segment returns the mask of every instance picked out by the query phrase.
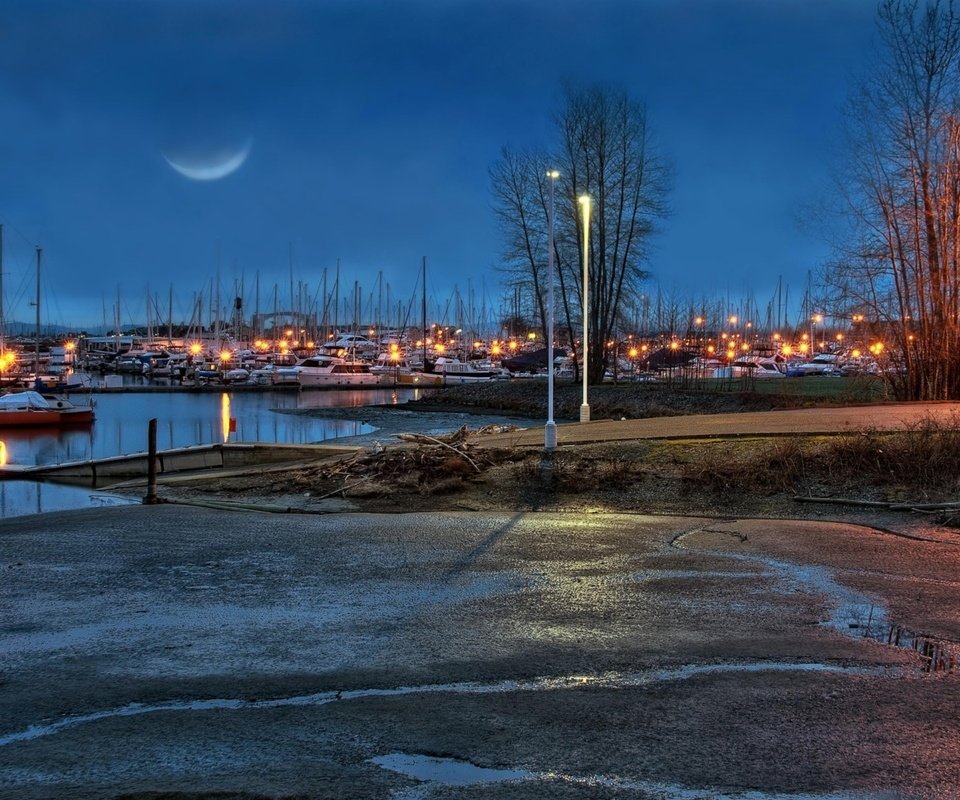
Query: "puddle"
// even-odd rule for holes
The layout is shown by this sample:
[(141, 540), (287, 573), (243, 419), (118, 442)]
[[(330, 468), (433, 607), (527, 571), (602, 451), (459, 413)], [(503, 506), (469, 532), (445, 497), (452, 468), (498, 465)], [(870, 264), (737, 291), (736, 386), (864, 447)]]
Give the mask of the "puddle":
[[(685, 534), (672, 542), (677, 549), (756, 565), (765, 569), (752, 577), (778, 576), (788, 583), (798, 585), (802, 591), (823, 595), (829, 608), (829, 618), (820, 624), (843, 635), (875, 641), (895, 647), (913, 649), (918, 653), (925, 672), (951, 672), (960, 666), (960, 643), (918, 633), (890, 621), (884, 606), (877, 604), (872, 596), (841, 584), (833, 576), (835, 571), (827, 567), (796, 564), (756, 555), (689, 548), (680, 543)], [(743, 577), (752, 573), (729, 572), (730, 576)], [(722, 533), (718, 531), (695, 530), (689, 533), (707, 532)], [(700, 574), (723, 575), (723, 572)]]
[(479, 767), (468, 762), (454, 759), (396, 753), (370, 759), (371, 762), (384, 769), (421, 781), (439, 782), (446, 786), (468, 786), (480, 784), (536, 779), (541, 776), (525, 770), (496, 769)]
[(808, 793), (770, 793), (759, 791), (720, 793), (706, 789), (694, 789), (648, 781), (598, 775), (578, 776), (552, 771), (539, 773), (521, 769), (506, 769), (481, 767), (464, 760), (412, 754), (394, 753), (373, 758), (368, 761), (384, 769), (424, 783), (415, 789), (395, 791), (391, 796), (397, 800), (418, 800), (427, 798), (434, 788), (528, 781), (553, 782), (626, 791), (642, 791), (659, 800), (895, 800), (896, 796), (893, 792), (869, 793), (856, 792)]
[(687, 665), (679, 668), (632, 673), (611, 672), (588, 675), (570, 675), (481, 683), (470, 682), (389, 688), (377, 688), (319, 692), (310, 694), (251, 701), (238, 698), (216, 698), (186, 701), (177, 700), (151, 704), (133, 703), (117, 708), (65, 717), (54, 722), (33, 725), (23, 730), (0, 736), (0, 746), (46, 737), (68, 729), (112, 718), (140, 716), (157, 713), (260, 710), (287, 707), (321, 706), (331, 703), (374, 697), (387, 698), (423, 694), (487, 694), (552, 691), (576, 688), (626, 689), (646, 686), (661, 682), (684, 680), (697, 676), (728, 673), (787, 672), (807, 672), (840, 673), (850, 675), (887, 675), (892, 671), (882, 668), (861, 668), (819, 663), (752, 662)]

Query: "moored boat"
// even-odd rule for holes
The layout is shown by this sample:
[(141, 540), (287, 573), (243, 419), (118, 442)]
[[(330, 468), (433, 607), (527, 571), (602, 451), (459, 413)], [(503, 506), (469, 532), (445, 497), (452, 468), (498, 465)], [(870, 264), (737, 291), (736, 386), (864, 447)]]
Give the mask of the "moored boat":
[(500, 370), (489, 367), (480, 366), (471, 361), (463, 362), (455, 358), (438, 357), (432, 366), (422, 372), (415, 372), (410, 375), (400, 375), (398, 379), (399, 383), (405, 383), (427, 385), (454, 385), (466, 383), (485, 382), (504, 376)]
[(22, 391), (0, 396), (0, 427), (53, 426), (90, 423), (94, 420), (93, 405), (75, 405), (62, 397), (51, 395), (43, 395), (35, 391)]
[(319, 354), (302, 359), (296, 366), (279, 368), (275, 373), (281, 378), (289, 374), (295, 374), (301, 386), (305, 387), (318, 386), (348, 386), (376, 384), (380, 378), (370, 371), (370, 365), (364, 362), (352, 361), (340, 358)]

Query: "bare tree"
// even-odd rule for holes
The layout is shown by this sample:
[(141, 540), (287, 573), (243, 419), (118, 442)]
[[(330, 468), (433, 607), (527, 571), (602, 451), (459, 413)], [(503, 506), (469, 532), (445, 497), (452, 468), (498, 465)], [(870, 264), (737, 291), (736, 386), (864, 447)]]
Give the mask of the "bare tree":
[(574, 347), (584, 300), (580, 250), (584, 234), (578, 196), (588, 194), (594, 199), (591, 220), (589, 285), (589, 381), (600, 383), (610, 358), (605, 342), (615, 337), (618, 321), (647, 274), (642, 268), (648, 255), (647, 243), (657, 221), (665, 216), (670, 169), (653, 144), (648, 128), (645, 109), (622, 92), (603, 87), (581, 88), (567, 87), (562, 105), (555, 119), (559, 142), (556, 152), (518, 154), (505, 149), (491, 172), (496, 212), (504, 230), (507, 264), (514, 273), (522, 272), (538, 300), (537, 312), (544, 329), (547, 246), (548, 169), (558, 169), (562, 175), (556, 187), (555, 250), (559, 300), (570, 343)]
[(843, 182), (852, 225), (848, 244), (828, 275), (837, 295), (851, 313), (858, 311), (873, 321), (874, 334), (885, 341), (894, 389), (903, 399), (954, 399), (960, 397), (960, 321), (958, 315), (960, 296), (960, 24), (952, 0), (931, 2), (922, 6), (915, 0), (882, 0), (878, 15), (882, 55), (878, 69), (866, 80), (850, 106), (850, 169)]

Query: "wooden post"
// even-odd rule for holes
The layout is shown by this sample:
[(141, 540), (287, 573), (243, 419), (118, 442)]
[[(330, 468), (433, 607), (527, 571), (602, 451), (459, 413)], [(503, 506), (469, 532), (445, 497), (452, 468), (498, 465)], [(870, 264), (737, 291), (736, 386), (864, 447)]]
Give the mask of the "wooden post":
[(150, 418), (148, 425), (148, 474), (147, 495), (144, 497), (143, 504), (158, 504), (159, 500), (157, 494), (157, 418)]

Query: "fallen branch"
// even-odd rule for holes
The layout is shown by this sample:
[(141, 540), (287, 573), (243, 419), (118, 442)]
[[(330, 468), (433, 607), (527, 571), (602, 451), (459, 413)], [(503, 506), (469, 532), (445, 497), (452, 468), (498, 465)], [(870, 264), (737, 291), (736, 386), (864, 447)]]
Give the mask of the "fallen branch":
[(941, 503), (902, 503), (892, 504), (889, 506), (891, 510), (905, 510), (928, 511), (936, 511), (956, 509), (960, 508), (960, 503), (956, 502), (945, 502)]
[(291, 507), (266, 504), (259, 504), (238, 503), (220, 500), (215, 501), (183, 499), (160, 498), (161, 503), (191, 506), (229, 511), (250, 511), (260, 513), (271, 513), (320, 514), (326, 512)]
[(882, 501), (861, 500), (849, 498), (821, 497), (810, 496), (794, 496), (793, 499), (798, 502), (820, 503), (849, 505), (867, 507), (892, 508), (890, 503)]
[(453, 451), (463, 458), (479, 473), (482, 471), (479, 466), (462, 451), (453, 446), (433, 437), (422, 434), (395, 434), (396, 438), (406, 441), (421, 442), (425, 440), (445, 447)]
[(372, 479), (375, 475), (368, 475), (352, 484), (341, 487), (333, 491), (315, 498), (317, 500), (324, 500), (339, 494), (343, 494), (347, 491), (359, 485)]

